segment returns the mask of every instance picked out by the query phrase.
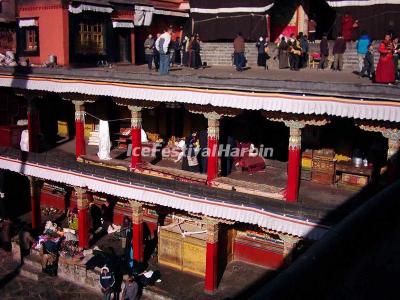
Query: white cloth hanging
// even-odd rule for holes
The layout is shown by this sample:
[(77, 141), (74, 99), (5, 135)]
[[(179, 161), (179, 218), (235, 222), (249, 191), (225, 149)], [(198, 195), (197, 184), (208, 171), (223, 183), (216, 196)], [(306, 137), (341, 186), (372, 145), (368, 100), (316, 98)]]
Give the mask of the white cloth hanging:
[(27, 152), (29, 152), (29, 131), (27, 130), (23, 130), (21, 134), (20, 147), (21, 150)]
[(141, 132), (141, 141), (142, 143), (146, 143), (148, 142), (148, 138), (146, 133), (144, 129), (142, 127)]
[(109, 129), (109, 125), (107, 121), (100, 120), (99, 127), (99, 149), (98, 154), (97, 154), (100, 160), (111, 160), (110, 152), (111, 150), (111, 145)]

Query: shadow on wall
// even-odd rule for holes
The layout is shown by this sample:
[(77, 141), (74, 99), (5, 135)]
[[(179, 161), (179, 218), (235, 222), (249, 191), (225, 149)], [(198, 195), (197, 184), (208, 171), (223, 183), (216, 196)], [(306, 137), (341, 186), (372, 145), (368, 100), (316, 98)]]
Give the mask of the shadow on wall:
[[(400, 237), (398, 233), (400, 229), (400, 220), (397, 215), (400, 208), (398, 196), (400, 191), (398, 152), (392, 159), (387, 171), (376, 181), (366, 187), (335, 210), (326, 216), (326, 220), (339, 222), (327, 234), (296, 259), (286, 270), (283, 266), (277, 276), (272, 280), (264, 278), (238, 295), (235, 299), (313, 299), (389, 299), (397, 292), (398, 280), (400, 273)], [(294, 251), (292, 256), (299, 256)]]

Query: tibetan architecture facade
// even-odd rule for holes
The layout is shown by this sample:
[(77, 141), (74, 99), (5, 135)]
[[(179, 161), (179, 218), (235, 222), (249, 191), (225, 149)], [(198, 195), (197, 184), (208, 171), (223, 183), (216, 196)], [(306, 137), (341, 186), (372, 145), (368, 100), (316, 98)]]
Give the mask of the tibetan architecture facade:
[[(76, 211), (79, 246), (86, 249), (92, 246), (90, 222), (90, 204), (102, 205), (110, 202), (113, 206), (113, 224), (121, 225), (127, 217), (131, 222), (133, 256), (136, 262), (147, 261), (151, 242), (159, 247), (156, 256), (159, 263), (204, 278), (204, 291), (212, 293), (218, 289), (218, 281), (228, 263), (235, 260), (273, 269), (285, 267), (302, 251), (325, 234), (376, 192), (398, 179), (397, 155), (400, 145), (400, 104), (398, 86), (374, 85), (367, 81), (337, 80), (333, 84), (330, 76), (315, 72), (312, 80), (297, 79), (290, 74), (287, 78), (260, 78), (259, 74), (234, 76), (213, 72), (213, 68), (193, 71), (175, 70), (168, 76), (159, 76), (133, 64), (141, 60), (138, 50), (147, 34), (159, 32), (165, 25), (173, 23), (176, 35), (181, 35), (190, 23), (195, 29), (204, 14), (232, 18), (243, 12), (244, 1), (190, 1), (190, 5), (179, 1), (98, 1), (20, 0), (17, 7), (18, 55), (30, 61), (30, 65), (0, 68), (0, 213), (27, 207), (33, 229), (43, 227), (41, 208), (52, 207), (62, 211)], [(279, 4), (260, 0), (254, 9), (263, 32), (270, 30), (268, 14)], [(51, 62), (56, 56), (58, 68), (37, 67)], [(116, 66), (104, 65), (104, 61), (123, 63)], [(251, 22), (256, 16), (247, 16), (242, 19)], [(296, 8), (298, 16), (308, 11)], [(215, 2), (236, 6), (219, 7)], [(216, 39), (221, 39), (221, 32), (214, 31)], [(306, 30), (297, 23), (295, 31)]]
[(31, 0), (20, 0), (17, 9), (19, 39), (18, 44), (18, 56), (34, 64), (54, 63), (55, 58), (58, 65), (81, 64), (112, 63), (116, 62), (125, 63), (136, 63), (136, 53), (135, 48), (139, 50), (139, 61), (143, 60), (140, 53), (143, 48), (143, 42), (148, 33), (157, 34), (172, 24), (177, 33), (184, 24), (188, 16), (187, 9), (181, 9), (180, 2), (146, 1), (76, 1), (54, 0), (49, 1)]

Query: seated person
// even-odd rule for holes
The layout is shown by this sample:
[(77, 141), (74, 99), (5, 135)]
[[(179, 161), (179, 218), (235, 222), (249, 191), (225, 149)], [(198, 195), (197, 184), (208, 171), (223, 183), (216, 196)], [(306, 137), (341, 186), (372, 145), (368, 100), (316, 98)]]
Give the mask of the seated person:
[(145, 271), (137, 275), (136, 276), (135, 280), (143, 287), (145, 287), (149, 285), (154, 285), (155, 282), (161, 282), (161, 275), (159, 271), (155, 271), (149, 270), (150, 271)]

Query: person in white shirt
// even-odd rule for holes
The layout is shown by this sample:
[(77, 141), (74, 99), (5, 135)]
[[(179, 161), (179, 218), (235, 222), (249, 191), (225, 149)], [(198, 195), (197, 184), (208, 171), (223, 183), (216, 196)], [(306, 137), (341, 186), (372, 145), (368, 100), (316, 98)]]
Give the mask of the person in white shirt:
[(171, 41), (172, 29), (170, 26), (155, 42), (155, 46), (157, 50), (160, 54), (160, 67), (159, 69), (160, 75), (167, 75), (169, 72), (170, 61), (169, 50), (169, 46)]

